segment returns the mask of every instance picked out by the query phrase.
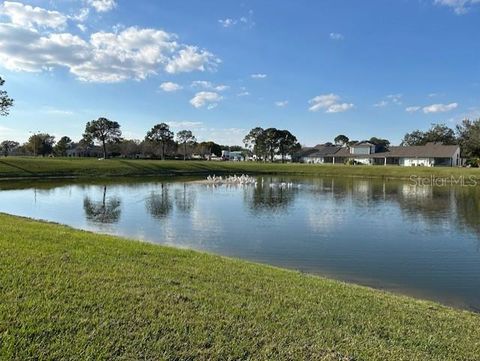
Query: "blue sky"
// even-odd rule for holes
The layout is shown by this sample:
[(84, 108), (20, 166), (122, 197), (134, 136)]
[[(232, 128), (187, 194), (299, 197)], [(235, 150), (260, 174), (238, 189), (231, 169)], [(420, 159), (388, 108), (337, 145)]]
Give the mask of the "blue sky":
[(290, 129), (305, 146), (330, 141), (340, 132), (358, 140), (374, 136), (387, 138), (396, 144), (408, 130), (427, 128), (432, 122), (443, 122), (452, 127), (464, 117), (480, 118), (480, 0), (374, 0), (370, 1), (324, 0), (205, 1), (154, 0), (37, 0), (33, 1), (3, 1), (0, 10), (0, 74), (6, 81), (5, 88), (16, 102), (9, 117), (0, 119), (0, 139), (27, 140), (30, 131), (40, 131), (79, 140), (87, 121), (103, 116), (120, 122), (125, 136), (140, 139), (155, 123), (168, 122), (174, 130), (191, 129), (199, 140), (212, 140), (226, 144), (239, 144), (250, 128), (258, 126)]

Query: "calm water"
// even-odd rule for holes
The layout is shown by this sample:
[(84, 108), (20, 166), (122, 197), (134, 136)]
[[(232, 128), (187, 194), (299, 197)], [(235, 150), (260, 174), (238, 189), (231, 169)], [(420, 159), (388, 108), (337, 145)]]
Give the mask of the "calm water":
[[(10, 189), (0, 183), (0, 211), (25, 216), (63, 223), (79, 228), (135, 238), (168, 245), (207, 251), (290, 268), (439, 301), (454, 306), (480, 310), (480, 190), (472, 187), (417, 187), (408, 182), (329, 178), (278, 178), (264, 177), (263, 186), (260, 179), (258, 186), (209, 186), (184, 180), (175, 182), (159, 180), (149, 182), (105, 184), (56, 184), (17, 185), (20, 189)], [(291, 188), (283, 189), (275, 185), (284, 181), (294, 183)]]

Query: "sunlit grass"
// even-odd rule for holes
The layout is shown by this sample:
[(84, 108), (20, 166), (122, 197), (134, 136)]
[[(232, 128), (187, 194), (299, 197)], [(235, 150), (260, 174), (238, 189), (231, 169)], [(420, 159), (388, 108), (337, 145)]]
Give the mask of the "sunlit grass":
[(478, 360), (480, 353), (480, 316), (469, 312), (451, 309), (431, 302), (421, 301), (299, 273), (196, 252), (169, 248), (80, 231), (63, 226), (38, 222), (0, 214), (0, 359), (25, 360), (29, 359), (162, 360), (468, 360)]
[(335, 176), (349, 176), (389, 178), (401, 178), (406, 179), (413, 175), (426, 176), (432, 175), (444, 177), (457, 176), (474, 176), (480, 178), (480, 170), (476, 169), (441, 167), (436, 168), (416, 167), (382, 166), (355, 166), (333, 165), (293, 164), (275, 164), (252, 162), (185, 161), (135, 160), (111, 159), (107, 160), (99, 160), (92, 158), (45, 158), (9, 157), (0, 159), (0, 178), (31, 177), (93, 177), (169, 175), (185, 175), (239, 173), (262, 174), (297, 174)]

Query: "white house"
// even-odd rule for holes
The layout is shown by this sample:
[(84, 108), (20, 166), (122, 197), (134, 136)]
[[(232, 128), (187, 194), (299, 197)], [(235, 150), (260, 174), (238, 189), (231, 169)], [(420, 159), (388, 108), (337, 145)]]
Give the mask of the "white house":
[(373, 144), (368, 142), (360, 142), (349, 147), (342, 147), (330, 145), (321, 145), (311, 148), (304, 148), (297, 157), (300, 162), (307, 163), (326, 163), (341, 164), (351, 160), (361, 164), (372, 165), (426, 166), (427, 167), (442, 166), (461, 166), (462, 162), (460, 154), (460, 147), (457, 145), (444, 145), (440, 143), (430, 143), (420, 146), (393, 146), (386, 149), (381, 149)]

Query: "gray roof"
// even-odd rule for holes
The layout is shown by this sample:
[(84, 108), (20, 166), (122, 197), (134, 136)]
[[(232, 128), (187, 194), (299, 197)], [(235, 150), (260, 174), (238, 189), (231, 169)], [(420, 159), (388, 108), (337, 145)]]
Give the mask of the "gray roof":
[[(400, 158), (406, 157), (409, 158), (423, 158), (421, 157), (430, 158), (450, 158), (454, 156), (455, 152), (459, 149), (459, 145), (444, 145), (440, 143), (428, 143), (423, 146), (392, 146), (387, 150), (365, 155), (355, 154), (351, 154), (349, 147), (329, 146), (317, 146), (314, 148), (310, 148), (310, 152), (302, 156), (315, 157), (329, 157), (327, 156), (358, 158), (393, 158), (391, 157)], [(312, 151), (312, 149), (317, 149), (317, 151)]]

